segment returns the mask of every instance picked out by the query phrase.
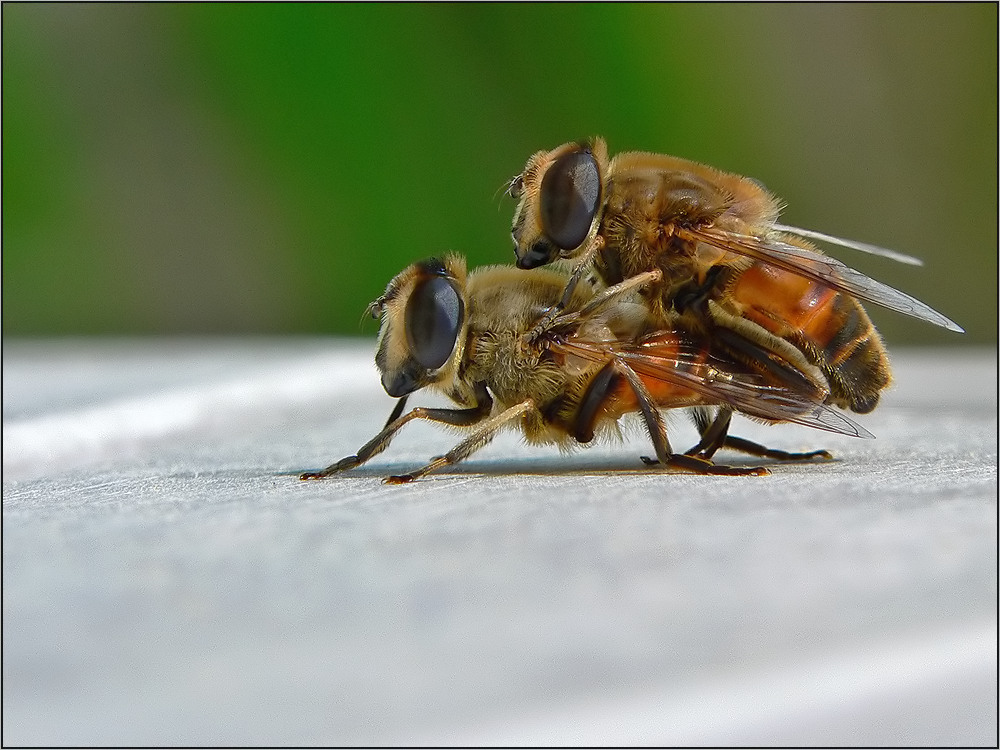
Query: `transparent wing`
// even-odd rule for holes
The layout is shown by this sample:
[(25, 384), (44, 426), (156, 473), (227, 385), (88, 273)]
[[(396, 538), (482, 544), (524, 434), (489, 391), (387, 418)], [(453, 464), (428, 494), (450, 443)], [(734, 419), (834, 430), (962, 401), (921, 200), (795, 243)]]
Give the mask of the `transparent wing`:
[(769, 382), (759, 374), (740, 371), (719, 359), (707, 355), (703, 349), (678, 337), (671, 336), (646, 343), (616, 342), (592, 342), (574, 338), (549, 344), (551, 349), (599, 363), (617, 360), (625, 363), (645, 380), (654, 380), (690, 390), (705, 399), (705, 405), (725, 404), (746, 415), (769, 421), (791, 422), (818, 429), (863, 438), (873, 438), (872, 434), (836, 409), (823, 403), (824, 392), (802, 393)]
[(922, 266), (923, 262), (921, 259), (886, 248), (875, 245), (837, 237), (816, 231), (776, 223), (772, 225), (775, 230), (848, 248), (873, 255), (886, 258), (909, 265)]
[(686, 240), (703, 242), (723, 250), (771, 264), (779, 268), (815, 281), (852, 296), (957, 332), (965, 332), (962, 328), (942, 314), (911, 296), (873, 279), (831, 257), (810, 249), (797, 246), (776, 237), (761, 238), (710, 228), (679, 228), (676, 234)]

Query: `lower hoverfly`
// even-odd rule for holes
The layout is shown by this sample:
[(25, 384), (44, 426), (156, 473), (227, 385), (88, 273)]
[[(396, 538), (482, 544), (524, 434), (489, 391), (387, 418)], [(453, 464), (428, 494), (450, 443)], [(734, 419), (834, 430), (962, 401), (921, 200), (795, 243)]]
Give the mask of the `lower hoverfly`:
[[(872, 411), (892, 376), (884, 346), (860, 301), (872, 302), (958, 332), (961, 327), (917, 299), (872, 279), (821, 252), (807, 240), (815, 239), (917, 265), (920, 261), (890, 250), (777, 223), (781, 203), (756, 181), (673, 156), (640, 152), (621, 153), (610, 160), (604, 140), (597, 138), (535, 153), (507, 188), (518, 203), (511, 229), (519, 268), (533, 268), (561, 259), (574, 258), (578, 264), (567, 286), (566, 297), (583, 273), (592, 267), (608, 286), (656, 268), (662, 278), (646, 291), (654, 316), (666, 323), (679, 313), (686, 327), (710, 337), (733, 358), (751, 366), (757, 347), (784, 358), (792, 347), (823, 373), (830, 388), (830, 402), (859, 413)], [(562, 305), (556, 305), (549, 316), (555, 316)]]
[[(762, 348), (752, 353), (769, 367), (751, 368), (733, 359), (707, 336), (659, 321), (636, 290), (659, 281), (660, 270), (649, 271), (613, 286), (577, 284), (557, 316), (547, 312), (563, 297), (569, 276), (555, 268), (523, 272), (511, 266), (489, 266), (467, 274), (464, 259), (453, 254), (413, 264), (397, 275), (368, 310), (382, 321), (375, 359), (386, 393), (399, 399), (383, 429), (357, 452), (320, 471), (301, 474), (303, 479), (321, 478), (359, 466), (385, 450), (401, 427), (418, 418), (466, 429), (470, 433), (457, 447), (408, 474), (386, 478), (387, 483), (407, 482), (467, 458), (505, 428), (519, 428), (530, 443), (570, 447), (589, 443), (597, 436), (620, 434), (617, 424), (623, 415), (638, 414), (647, 429), (656, 457), (645, 462), (697, 474), (767, 475), (764, 467), (733, 467), (714, 464), (712, 456), (723, 447), (762, 457), (784, 460), (830, 457), (825, 451), (787, 453), (727, 435), (728, 415), (735, 411), (768, 423), (789, 422), (858, 437), (872, 436), (826, 402), (830, 390), (820, 370), (799, 359), (794, 367)], [(692, 407), (702, 438), (687, 453), (675, 453), (670, 446), (661, 409)], [(437, 390), (455, 402), (459, 408), (414, 408), (403, 414), (408, 396), (423, 387)], [(711, 417), (715, 408), (725, 411), (725, 420)]]

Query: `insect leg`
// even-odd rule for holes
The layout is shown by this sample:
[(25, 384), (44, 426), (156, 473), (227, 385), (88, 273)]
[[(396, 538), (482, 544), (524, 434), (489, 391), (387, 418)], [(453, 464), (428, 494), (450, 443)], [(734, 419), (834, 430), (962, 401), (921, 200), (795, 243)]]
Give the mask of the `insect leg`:
[(656, 452), (657, 462), (643, 457), (648, 466), (658, 463), (664, 466), (700, 474), (736, 476), (765, 476), (771, 473), (763, 467), (746, 468), (717, 465), (707, 459), (691, 455), (671, 453), (662, 416), (645, 385), (635, 371), (625, 363), (618, 360), (616, 364), (619, 371), (624, 375), (635, 394)]
[(436, 457), (427, 465), (408, 474), (388, 477), (384, 481), (388, 484), (401, 484), (411, 482), (428, 473), (442, 467), (460, 462), (479, 449), (489, 443), (500, 429), (510, 422), (521, 417), (526, 413), (536, 410), (536, 406), (530, 398), (507, 409), (501, 413), (486, 421), (469, 437), (464, 440), (443, 456)]
[(398, 399), (397, 403), (385, 423), (383, 429), (387, 427), (401, 415), (411, 394), (406, 394)]
[(407, 397), (402, 397), (397, 404), (383, 429), (371, 440), (359, 449), (356, 455), (346, 457), (317, 472), (305, 472), (300, 475), (301, 480), (321, 479), (363, 464), (386, 449), (397, 432), (406, 424), (415, 419), (423, 419), (458, 426), (468, 426), (478, 423), (488, 416), (492, 408), (492, 399), (483, 385), (477, 385), (476, 391), (477, 405), (467, 409), (454, 409), (417, 407), (401, 417), (399, 416), (405, 405)]
[[(742, 331), (738, 331), (725, 325), (716, 325), (712, 330), (712, 342), (738, 361), (755, 370), (766, 378), (800, 394), (809, 395), (820, 403), (828, 394), (828, 389), (817, 381), (823, 377), (814, 367), (815, 374), (812, 379), (806, 374), (810, 366), (803, 357), (796, 366), (794, 357), (803, 355), (782, 339), (771, 335), (752, 324)], [(752, 340), (750, 336), (759, 336), (759, 341)]]
[(655, 269), (654, 270), (638, 274), (624, 281), (607, 288), (597, 295), (583, 307), (579, 311), (576, 315), (582, 318), (586, 317), (612, 302), (616, 301), (618, 297), (648, 284), (657, 282), (662, 279), (662, 271)]
[(527, 335), (528, 344), (536, 341), (544, 332), (550, 328), (552, 323), (562, 312), (569, 303), (576, 288), (585, 271), (590, 268), (595, 257), (604, 246), (604, 239), (600, 236), (596, 236), (590, 246), (579, 258), (570, 276), (561, 298), (554, 307), (547, 312)]
[(575, 288), (585, 272), (592, 264), (597, 255), (604, 246), (604, 239), (598, 234), (591, 243), (589, 248), (580, 255), (561, 298), (557, 306), (559, 312), (566, 307), (571, 299)]
[(785, 461), (810, 460), (815, 458), (832, 459), (832, 455), (826, 450), (818, 450), (807, 452), (788, 452), (776, 449), (771, 449), (755, 442), (727, 434), (733, 410), (722, 408), (711, 422), (707, 413), (699, 409), (695, 411), (693, 415), (702, 438), (697, 445), (686, 451), (685, 455), (706, 459), (712, 458), (716, 451), (723, 447), (751, 455)]
[(732, 276), (732, 268), (721, 265), (714, 265), (706, 272), (704, 281), (700, 282), (692, 281), (684, 285), (674, 293), (671, 303), (678, 313), (683, 313), (688, 310), (692, 310), (706, 317), (710, 317), (708, 306), (708, 301), (719, 287), (723, 287)]
[(662, 272), (658, 269), (636, 275), (603, 290), (579, 310), (552, 317), (547, 313), (527, 336), (529, 344), (551, 327), (570, 325), (593, 314), (598, 310), (616, 301), (621, 295), (629, 293), (647, 284), (658, 282), (662, 279)]
[(709, 414), (705, 409), (697, 408), (693, 415), (701, 437), (699, 443), (687, 451), (684, 455), (695, 456), (707, 460), (712, 458), (715, 453), (724, 443), (727, 437), (727, 433), (733, 412), (729, 407), (721, 407), (713, 419), (709, 420)]
[(662, 415), (656, 406), (648, 390), (635, 371), (624, 362), (615, 361), (615, 369), (625, 377), (637, 398), (638, 404), (654, 447), (658, 462), (664, 465), (668, 464), (672, 456), (671, 448), (667, 437), (665, 424)]
[(833, 456), (827, 451), (822, 449), (808, 452), (788, 452), (776, 449), (772, 449), (745, 439), (734, 436), (726, 436), (722, 446), (723, 447), (742, 452), (750, 455), (784, 461), (807, 460), (818, 458), (832, 460)]

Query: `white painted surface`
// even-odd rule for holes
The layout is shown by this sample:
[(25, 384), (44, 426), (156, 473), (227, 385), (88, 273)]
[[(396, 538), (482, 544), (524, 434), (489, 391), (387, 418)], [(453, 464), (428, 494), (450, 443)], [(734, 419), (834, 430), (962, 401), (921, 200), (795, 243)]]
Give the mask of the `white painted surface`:
[[(857, 419), (879, 439), (867, 442), (793, 426), (765, 427), (738, 419), (733, 432), (786, 450), (829, 448), (839, 459), (831, 463), (774, 465), (770, 478), (720, 478), (650, 473), (637, 459), (650, 450), (638, 431), (625, 445), (604, 445), (566, 456), (503, 436), (456, 470), (403, 487), (381, 485), (380, 477), (414, 468), (457, 443), (456, 433), (429, 425), (410, 425), (387, 452), (356, 472), (322, 482), (301, 483), (294, 475), (353, 452), (379, 429), (393, 404), (379, 387), (368, 344), (291, 340), (5, 342), (3, 364), (3, 744), (890, 744), (968, 745), (997, 743), (997, 363), (995, 351), (903, 351), (895, 356), (897, 384), (874, 413)], [(677, 447), (695, 441), (692, 428), (680, 417), (670, 435)]]

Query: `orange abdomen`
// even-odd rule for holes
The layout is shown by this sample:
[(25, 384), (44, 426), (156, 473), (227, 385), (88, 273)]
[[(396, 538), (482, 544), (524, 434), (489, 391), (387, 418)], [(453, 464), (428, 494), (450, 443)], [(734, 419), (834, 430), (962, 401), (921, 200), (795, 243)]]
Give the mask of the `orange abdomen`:
[(740, 276), (730, 291), (732, 296), (743, 309), (743, 315), (776, 335), (784, 337), (789, 330), (797, 332), (821, 347), (825, 347), (837, 331), (838, 324), (833, 318), (834, 298), (841, 296), (835, 290), (803, 277), (758, 261)]
[[(637, 395), (625, 376), (616, 369), (613, 361), (609, 361), (592, 379), (582, 397), (571, 430), (575, 438), (583, 444), (593, 439), (595, 427), (604, 421), (614, 421), (625, 414), (640, 412), (641, 406)], [(706, 403), (705, 397), (691, 389), (665, 379), (636, 372), (656, 406), (662, 408), (672, 408), (697, 405)], [(643, 351), (650, 356), (668, 361), (678, 362), (683, 360), (679, 353), (683, 345), (690, 352), (690, 342), (685, 342), (676, 334), (665, 332), (643, 340)], [(707, 349), (700, 357), (688, 358), (683, 367), (688, 370), (696, 371), (703, 366), (707, 353)]]
[(860, 413), (867, 413), (877, 405), (880, 393), (891, 380), (887, 355), (878, 334), (861, 304), (854, 298), (806, 278), (758, 261), (740, 275), (729, 290), (729, 296), (743, 317), (759, 325), (771, 333), (792, 343), (804, 353), (809, 361), (819, 367), (829, 379), (834, 402)]

